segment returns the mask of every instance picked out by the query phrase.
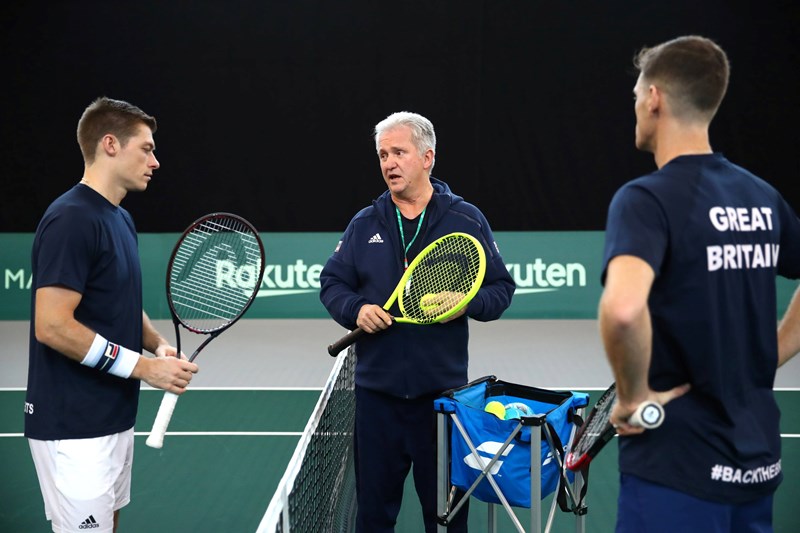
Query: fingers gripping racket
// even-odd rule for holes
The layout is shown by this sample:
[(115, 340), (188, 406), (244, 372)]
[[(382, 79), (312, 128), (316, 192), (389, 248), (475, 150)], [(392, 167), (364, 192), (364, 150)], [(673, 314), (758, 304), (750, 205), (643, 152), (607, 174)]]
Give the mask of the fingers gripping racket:
[[(565, 465), (569, 470), (578, 471), (588, 466), (591, 461), (616, 433), (616, 428), (610, 423), (610, 418), (616, 399), (616, 387), (613, 383), (598, 400), (583, 424), (576, 434), (574, 444), (566, 456)], [(649, 429), (654, 429), (660, 426), (664, 419), (664, 409), (659, 403), (647, 401), (640, 404), (628, 421), (632, 425), (639, 426)]]
[[(477, 239), (467, 233), (451, 233), (434, 241), (418, 254), (407, 269), (383, 308), (388, 311), (396, 301), (403, 316), (394, 318), (395, 322), (417, 324), (432, 324), (449, 318), (464, 308), (478, 292), (484, 277), (486, 268), (486, 257), (484, 249)], [(366, 332), (357, 328), (329, 346), (328, 351), (331, 356), (335, 356), (353, 343)]]
[[(180, 325), (194, 333), (208, 335), (189, 358), (192, 362), (206, 345), (238, 320), (251, 305), (261, 285), (264, 271), (264, 247), (256, 229), (247, 221), (236, 215), (225, 213), (213, 213), (200, 218), (184, 231), (173, 251), (167, 267), (166, 294), (175, 329), (177, 351), (181, 353)], [(178, 398), (175, 393), (165, 392), (151, 432), (146, 442), (149, 447), (161, 448), (166, 431)]]

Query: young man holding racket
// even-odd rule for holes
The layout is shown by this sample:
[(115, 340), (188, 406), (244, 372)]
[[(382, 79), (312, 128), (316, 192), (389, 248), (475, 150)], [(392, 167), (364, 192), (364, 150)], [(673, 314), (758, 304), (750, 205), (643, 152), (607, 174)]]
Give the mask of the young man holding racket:
[[(333, 318), (346, 329), (361, 328), (368, 333), (357, 342), (355, 448), (358, 505), (357, 532), (392, 532), (401, 506), (405, 478), (412, 467), (427, 533), (436, 531), (436, 420), (432, 402), (442, 391), (467, 384), (468, 378), (468, 317), (484, 321), (498, 319), (510, 304), (515, 286), (498, 251), (488, 222), (477, 208), (452, 192), (447, 184), (430, 176), (435, 156), (435, 135), (432, 123), (418, 114), (403, 112), (392, 114), (375, 126), (375, 143), (387, 191), (353, 218), (321, 274), (321, 300)], [(483, 285), (468, 306), (444, 323), (425, 325), (393, 323), (392, 314), (400, 316), (397, 309), (384, 310), (380, 303), (386, 301), (415, 255), (436, 239), (452, 232), (466, 232), (481, 241), (488, 259)], [(466, 531), (467, 513), (457, 515), (448, 531)]]
[[(82, 180), (52, 203), (38, 225), (32, 252), (33, 289), (28, 383), (25, 407), (25, 428), (44, 499), (46, 516), (55, 532), (116, 531), (119, 509), (129, 503), (133, 445), (133, 432), (141, 380), (158, 388), (182, 394), (198, 366), (176, 357), (176, 349), (156, 331), (142, 308), (142, 279), (135, 228), (130, 214), (119, 205), (128, 192), (144, 191), (159, 163), (154, 155), (156, 120), (129, 103), (102, 97), (87, 107), (79, 121), (77, 134), (85, 165)], [(140, 355), (144, 349), (158, 355), (155, 359)]]
[[(618, 401), (611, 418), (620, 433), (619, 464), (621, 479), (617, 521), (617, 532), (739, 532), (772, 531), (772, 496), (782, 478), (778, 408), (772, 390), (777, 367), (788, 359), (788, 353), (778, 357), (775, 275), (800, 278), (800, 221), (775, 188), (711, 150), (708, 129), (726, 91), (730, 68), (724, 50), (708, 39), (689, 35), (641, 51), (634, 62), (640, 73), (635, 86), (636, 148), (653, 153), (658, 170), (624, 185), (616, 194), (609, 207), (604, 258), (604, 289), (599, 310), (601, 335), (616, 380)], [(663, 425), (649, 431), (626, 423), (636, 406), (649, 399), (667, 405)]]

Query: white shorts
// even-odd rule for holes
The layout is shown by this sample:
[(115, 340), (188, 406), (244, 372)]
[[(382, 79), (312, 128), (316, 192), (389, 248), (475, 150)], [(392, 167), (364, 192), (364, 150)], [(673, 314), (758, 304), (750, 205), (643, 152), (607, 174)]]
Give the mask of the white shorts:
[(132, 428), (124, 432), (96, 438), (47, 441), (28, 439), (44, 502), (46, 518), (52, 522), (52, 530), (57, 533), (112, 533), (114, 525), (114, 512), (128, 504), (130, 499), (134, 433)]

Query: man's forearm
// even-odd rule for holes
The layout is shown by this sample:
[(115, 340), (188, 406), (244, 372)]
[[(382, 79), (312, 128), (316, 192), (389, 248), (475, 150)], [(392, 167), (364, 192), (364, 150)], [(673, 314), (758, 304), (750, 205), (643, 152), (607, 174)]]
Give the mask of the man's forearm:
[(778, 367), (780, 367), (800, 351), (800, 288), (798, 288), (794, 294), (790, 303), (778, 328)]
[(162, 345), (169, 343), (156, 329), (145, 312), (143, 312), (143, 345), (144, 349), (152, 353), (155, 353), (157, 348)]
[(648, 375), (650, 360), (652, 336), (649, 313), (646, 307), (630, 319), (622, 320), (610, 310), (601, 311), (600, 318), (600, 328), (606, 354), (613, 371), (616, 381), (618, 398), (624, 402), (638, 402), (646, 398), (649, 390)]

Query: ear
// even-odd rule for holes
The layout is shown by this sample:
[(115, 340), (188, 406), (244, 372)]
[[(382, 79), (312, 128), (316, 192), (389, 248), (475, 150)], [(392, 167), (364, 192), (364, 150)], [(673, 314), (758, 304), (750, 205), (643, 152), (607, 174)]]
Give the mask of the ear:
[(427, 170), (428, 169), (430, 169), (433, 163), (434, 157), (434, 153), (432, 149), (428, 149), (423, 156), (423, 168)]
[(119, 140), (112, 134), (107, 134), (103, 136), (100, 142), (102, 148), (106, 155), (111, 156), (116, 155), (120, 148)]
[(654, 85), (650, 85), (648, 88), (648, 111), (652, 114), (658, 114), (662, 105), (663, 94), (659, 88)]

